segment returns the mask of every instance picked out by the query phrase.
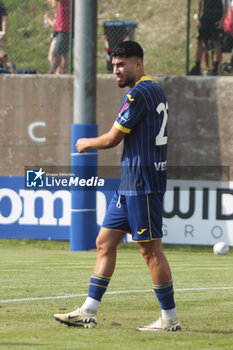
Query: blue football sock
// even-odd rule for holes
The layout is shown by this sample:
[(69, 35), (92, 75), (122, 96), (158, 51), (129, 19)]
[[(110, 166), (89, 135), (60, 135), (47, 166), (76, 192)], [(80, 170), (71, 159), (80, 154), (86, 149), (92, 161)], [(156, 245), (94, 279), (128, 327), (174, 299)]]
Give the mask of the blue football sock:
[(155, 284), (153, 285), (155, 293), (160, 303), (161, 307), (161, 309), (166, 310), (172, 309), (175, 308), (174, 295), (173, 284), (173, 280), (170, 281), (165, 283), (159, 284)]
[(107, 277), (92, 273), (90, 280), (88, 292), (88, 297), (92, 298), (99, 301), (100, 302), (102, 298), (102, 297), (106, 290), (110, 281), (110, 277)]

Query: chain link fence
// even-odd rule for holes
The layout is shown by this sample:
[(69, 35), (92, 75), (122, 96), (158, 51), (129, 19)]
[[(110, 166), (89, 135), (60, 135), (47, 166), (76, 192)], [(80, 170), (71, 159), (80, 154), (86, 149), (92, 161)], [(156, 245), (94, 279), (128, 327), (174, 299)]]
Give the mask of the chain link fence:
[(4, 0), (0, 2), (5, 5), (7, 12), (7, 32), (6, 36), (2, 41), (2, 50), (8, 54), (9, 61), (14, 62), (18, 72), (27, 73), (31, 72), (52, 73), (67, 73), (69, 69), (69, 54), (71, 50), (72, 36), (72, 7), (73, 1), (69, 0), (64, 0), (60, 1), (54, 0)]
[(190, 25), (189, 30), (190, 30), (188, 54), (189, 60), (187, 67), (187, 73), (190, 75), (202, 75), (233, 74), (233, 1), (227, 0), (204, 0), (194, 1), (188, 0), (189, 10), (188, 16)]
[[(114, 0), (98, 0), (98, 31), (97, 54), (97, 73), (109, 73), (111, 69), (107, 56), (107, 45), (111, 46), (113, 41), (117, 43), (121, 40), (135, 39), (141, 44), (145, 52), (145, 67), (148, 74), (185, 74), (186, 15), (186, 1), (182, 0), (179, 2), (172, 0), (168, 3), (164, 3), (158, 0), (140, 0), (136, 1)], [(72, 17), (70, 9), (74, 1), (70, 0), (55, 1), (43, 0), (2, 0), (8, 11), (8, 26), (6, 38), (2, 41), (3, 49), (8, 55), (8, 59), (16, 65), (17, 71), (33, 70), (46, 73), (54, 71), (51, 61), (51, 51), (57, 41), (60, 41), (60, 48), (63, 46), (65, 52), (60, 59), (62, 69), (58, 68), (56, 72), (72, 72), (72, 57), (67, 57), (67, 47), (72, 53), (72, 33), (68, 28)], [(65, 36), (57, 35), (56, 30), (52, 25), (58, 21), (57, 7), (65, 3), (66, 10), (62, 20), (66, 23)], [(115, 26), (106, 24), (110, 22), (122, 22), (127, 24)], [(130, 33), (126, 32), (131, 26)]]
[[(145, 55), (144, 63), (146, 74), (161, 75), (184, 75), (194, 67), (196, 63), (198, 29), (197, 28), (197, 12), (199, 0), (169, 0), (169, 2), (162, 2), (158, 0), (98, 0), (97, 57), (97, 73), (108, 73), (112, 71), (109, 55), (111, 48), (121, 41), (130, 39), (138, 41), (144, 49)], [(14, 63), (14, 67), (18, 72), (65, 73), (72, 73), (73, 31), (74, 0), (1, 0), (0, 4), (4, 4), (7, 10), (7, 32), (4, 38), (0, 42), (0, 49), (9, 55), (5, 62), (0, 53), (0, 70), (5, 64), (5, 69), (11, 70), (6, 64), (7, 60)], [(213, 40), (207, 40), (202, 46), (204, 53), (202, 57), (202, 70), (213, 69)], [(231, 45), (229, 41), (224, 43), (222, 40), (223, 51), (229, 51), (220, 59), (219, 68), (225, 61), (231, 62)], [(201, 0), (201, 2), (218, 2), (223, 0)], [(209, 66), (206, 65), (207, 53), (209, 54)], [(2, 32), (4, 28), (0, 27), (0, 40)], [(0, 19), (4, 17), (1, 12)], [(231, 70), (229, 64), (227, 69)]]
[(111, 68), (106, 60), (106, 55), (105, 50), (108, 50), (108, 44), (111, 48), (112, 43), (108, 42), (108, 30), (111, 30), (111, 39), (118, 41), (120, 36), (123, 40), (127, 35), (140, 43), (144, 50), (145, 55), (144, 64), (146, 74), (161, 75), (168, 75), (185, 74), (186, 56), (186, 30), (187, 8), (187, 0), (182, 0), (178, 1), (172, 0), (167, 1), (151, 0), (124, 1), (98, 0), (98, 72), (108, 72)]

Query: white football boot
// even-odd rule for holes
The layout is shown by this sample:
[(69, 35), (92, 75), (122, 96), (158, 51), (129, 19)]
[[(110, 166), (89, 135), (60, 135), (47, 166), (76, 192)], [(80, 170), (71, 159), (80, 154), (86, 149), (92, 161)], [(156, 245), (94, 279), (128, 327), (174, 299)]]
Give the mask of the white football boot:
[(162, 319), (162, 317), (159, 317), (159, 319), (145, 326), (138, 327), (137, 330), (142, 331), (180, 331), (181, 329), (180, 323), (178, 319), (179, 318), (167, 319)]
[(90, 310), (85, 310), (77, 309), (69, 313), (61, 314), (55, 314), (54, 316), (55, 320), (61, 323), (65, 324), (69, 326), (73, 326), (87, 328), (95, 328), (97, 324), (97, 315), (94, 311)]

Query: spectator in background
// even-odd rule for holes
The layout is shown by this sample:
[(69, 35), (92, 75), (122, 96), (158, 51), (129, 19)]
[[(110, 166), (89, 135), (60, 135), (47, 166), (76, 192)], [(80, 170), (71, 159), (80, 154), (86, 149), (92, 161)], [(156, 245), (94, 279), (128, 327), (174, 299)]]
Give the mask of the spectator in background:
[[(203, 73), (205, 75), (207, 75), (209, 71), (211, 71), (210, 67), (208, 50), (213, 50), (213, 44), (210, 40), (209, 42), (205, 42), (205, 45), (203, 45), (203, 55), (202, 55), (205, 66), (205, 70), (206, 69)], [(227, 3), (228, 11), (231, 7), (231, 1), (229, 0), (227, 0)], [(222, 0), (222, 3), (223, 9), (224, 11), (225, 1), (226, 0)], [(222, 59), (219, 62), (218, 66), (220, 69)], [(225, 29), (224, 30), (225, 32)]]
[(5, 38), (7, 30), (7, 16), (8, 16), (6, 8), (3, 2), (0, 1), (0, 52), (3, 49), (2, 44), (2, 42)]
[[(54, 73), (63, 74), (68, 72), (68, 61), (70, 38), (70, 0), (57, 0), (56, 21), (55, 27), (56, 35), (56, 43), (53, 51), (52, 58), (52, 66), (49, 73), (54, 74)], [(60, 65), (60, 71), (57, 73), (57, 69)]]
[[(51, 27), (52, 29), (52, 31), (49, 39), (50, 45), (48, 56), (48, 60), (50, 63), (51, 68), (52, 66), (52, 56), (53, 52), (56, 42), (56, 33), (55, 29), (56, 23), (56, 17), (55, 13), (53, 17), (52, 17), (47, 13), (45, 13), (44, 16), (44, 25), (47, 27)], [(57, 3), (56, 0), (47, 0), (47, 3), (50, 8), (56, 8)], [(57, 67), (58, 71), (59, 71), (60, 67)]]
[(232, 1), (229, 8), (228, 9), (227, 15), (226, 15), (224, 23), (224, 32), (229, 33), (233, 38), (233, 0)]
[(228, 12), (225, 18), (224, 25), (224, 29), (225, 35), (223, 39), (225, 39), (225, 42), (230, 50), (231, 50), (231, 55), (230, 64), (226, 70), (228, 72), (233, 71), (233, 0), (231, 2), (231, 6), (228, 10)]
[(213, 66), (212, 75), (217, 75), (218, 71), (219, 63), (221, 60), (222, 53), (221, 52), (221, 45), (220, 36), (222, 32), (225, 16), (227, 12), (228, 8), (228, 0), (224, 0), (224, 7), (222, 4), (222, 0), (199, 0), (198, 5), (198, 18), (197, 27), (199, 31), (199, 35), (197, 39), (196, 58), (196, 63), (189, 73), (189, 75), (201, 75), (201, 58), (203, 53), (203, 49), (204, 43), (209, 41), (209, 40), (213, 41), (214, 49), (214, 59)]
[(2, 51), (0, 51), (0, 74), (15, 74), (17, 73), (15, 64), (10, 61), (6, 52)]

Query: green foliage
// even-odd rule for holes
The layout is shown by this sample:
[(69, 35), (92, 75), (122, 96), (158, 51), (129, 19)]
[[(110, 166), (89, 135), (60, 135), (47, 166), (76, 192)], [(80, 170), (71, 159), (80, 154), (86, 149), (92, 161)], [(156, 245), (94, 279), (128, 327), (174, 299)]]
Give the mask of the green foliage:
[[(152, 290), (152, 284), (150, 275), (136, 244), (128, 246), (124, 245), (119, 248), (116, 269), (109, 286), (108, 291), (126, 291), (124, 294), (105, 294), (98, 315), (98, 325), (96, 329), (90, 330), (67, 327), (56, 323), (53, 319), (53, 313), (70, 311), (84, 302), (90, 275), (92, 271), (96, 255), (96, 251), (80, 252), (69, 252), (69, 242), (0, 240), (0, 260), (1, 300), (58, 296), (62, 297), (72, 294), (84, 294), (83, 296), (52, 299), (48, 300), (44, 299), (13, 302), (4, 303), (0, 301), (1, 320), (0, 335), (0, 347), (5, 350), (22, 350), (31, 349), (54, 350), (72, 349), (87, 350), (93, 349), (100, 350), (140, 350), (157, 349), (172, 350), (221, 349), (228, 350), (232, 349), (233, 331), (231, 310), (233, 305), (232, 298), (232, 289), (223, 289), (223, 287), (233, 287), (232, 264), (233, 251), (226, 256), (217, 256), (213, 254), (210, 248), (165, 246), (165, 251), (173, 272), (176, 302), (182, 327), (182, 332), (176, 333), (140, 333), (136, 331), (136, 327), (153, 321), (159, 316), (159, 305)], [(127, 291), (139, 290), (142, 292), (132, 293)]]

